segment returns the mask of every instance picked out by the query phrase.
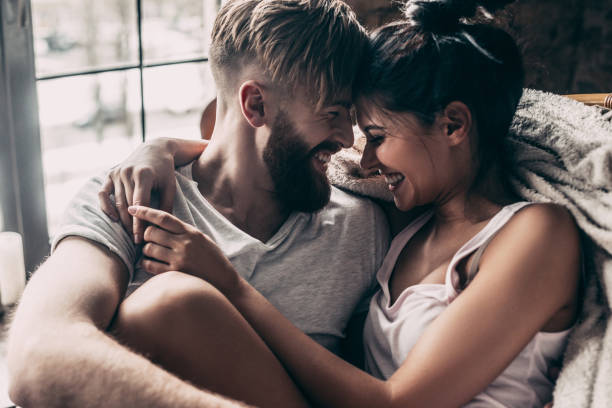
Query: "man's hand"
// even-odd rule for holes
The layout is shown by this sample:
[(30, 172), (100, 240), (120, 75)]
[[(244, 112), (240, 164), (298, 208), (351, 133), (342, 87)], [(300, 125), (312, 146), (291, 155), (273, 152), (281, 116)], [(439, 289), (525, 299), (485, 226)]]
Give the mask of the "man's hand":
[[(174, 159), (173, 152), (163, 140), (143, 145), (131, 154), (125, 161), (111, 169), (106, 178), (98, 195), (101, 208), (110, 218), (116, 221), (120, 221), (128, 232), (134, 235), (134, 243), (141, 244), (144, 231), (144, 224), (140, 219), (131, 217), (127, 210), (130, 205), (150, 205), (151, 191), (155, 190), (160, 192), (160, 208), (165, 211), (171, 212), (176, 188), (174, 170)], [(111, 193), (115, 198), (114, 202), (110, 197)]]
[(155, 275), (169, 271), (181, 271), (201, 278), (209, 282), (225, 294), (237, 287), (240, 278), (230, 262), (215, 243), (208, 237), (194, 227), (183, 222), (169, 213), (142, 206), (132, 206), (128, 208), (130, 214), (136, 218), (152, 224), (146, 228), (144, 235), (145, 244), (143, 248), (143, 254), (150, 259), (142, 260), (142, 266), (147, 272)]

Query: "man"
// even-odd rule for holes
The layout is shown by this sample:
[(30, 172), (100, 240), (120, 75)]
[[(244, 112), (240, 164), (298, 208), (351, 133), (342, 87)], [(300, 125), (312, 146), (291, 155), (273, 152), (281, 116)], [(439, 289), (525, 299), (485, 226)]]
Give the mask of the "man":
[[(374, 275), (384, 256), (388, 239), (383, 213), (372, 203), (331, 188), (324, 173), (331, 154), (354, 143), (349, 114), (350, 92), (366, 36), (348, 7), (338, 0), (229, 0), (221, 9), (214, 25), (210, 61), (218, 92), (216, 125), (209, 146), (197, 161), (176, 171), (175, 217), (192, 233), (211, 238), (239, 272), (297, 326), (328, 349), (338, 352), (347, 322), (372, 287)], [(64, 224), (54, 239), (52, 254), (30, 280), (10, 331), (8, 356), (11, 398), (21, 406), (69, 407), (232, 406), (236, 404), (204, 390), (211, 390), (261, 406), (304, 405), (306, 400), (254, 330), (242, 338), (233, 338), (231, 326), (227, 332), (214, 332), (214, 297), (207, 296), (210, 286), (200, 279), (178, 272), (162, 273), (152, 279), (145, 271), (158, 273), (180, 269), (180, 264), (158, 262), (161, 257), (149, 245), (142, 248), (148, 258), (139, 263), (138, 248), (125, 230), (98, 210), (97, 195), (101, 182), (98, 177), (85, 186), (69, 206)], [(237, 368), (223, 365), (223, 353), (242, 353), (245, 364)], [(114, 190), (118, 206), (126, 204), (120, 184)], [(248, 324), (237, 314), (230, 322), (238, 326)], [(248, 357), (252, 348), (262, 351), (257, 359)], [(160, 234), (161, 230), (149, 229), (149, 234)], [(250, 384), (243, 390), (235, 384)]]

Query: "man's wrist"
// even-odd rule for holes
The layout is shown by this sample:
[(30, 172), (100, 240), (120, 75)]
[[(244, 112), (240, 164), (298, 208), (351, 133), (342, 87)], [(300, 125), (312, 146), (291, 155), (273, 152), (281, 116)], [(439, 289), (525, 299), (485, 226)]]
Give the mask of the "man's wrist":
[(171, 138), (159, 138), (159, 145), (163, 150), (163, 151), (168, 153), (169, 154), (174, 158), (175, 157), (177, 153), (179, 148), (178, 144), (175, 139)]

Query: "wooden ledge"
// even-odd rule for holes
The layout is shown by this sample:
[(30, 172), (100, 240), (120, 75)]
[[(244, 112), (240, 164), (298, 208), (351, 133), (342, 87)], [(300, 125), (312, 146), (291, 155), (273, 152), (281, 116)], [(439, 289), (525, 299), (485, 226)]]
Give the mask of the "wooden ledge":
[(597, 105), (612, 109), (612, 93), (596, 93), (592, 94), (575, 94), (565, 95), (565, 96), (588, 105)]

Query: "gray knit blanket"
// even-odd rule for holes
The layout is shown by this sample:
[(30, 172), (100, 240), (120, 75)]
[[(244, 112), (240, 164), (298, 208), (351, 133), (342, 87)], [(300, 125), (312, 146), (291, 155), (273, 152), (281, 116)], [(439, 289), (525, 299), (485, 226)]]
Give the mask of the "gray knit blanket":
[[(612, 112), (596, 107), (589, 107), (562, 96), (526, 89), (509, 132), (508, 145), (513, 165), (509, 176), (518, 195), (526, 200), (536, 202), (553, 202), (564, 205), (573, 215), (583, 234), (583, 251), (585, 263), (585, 296), (581, 315), (570, 336), (561, 371), (554, 393), (554, 408), (612, 408), (612, 329), (610, 307), (612, 296)], [(358, 138), (356, 145), (335, 155), (330, 164), (328, 173), (333, 184), (354, 193), (390, 201), (392, 197), (381, 177), (363, 172), (358, 166), (364, 139)]]

